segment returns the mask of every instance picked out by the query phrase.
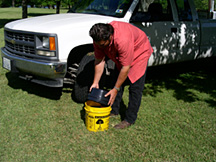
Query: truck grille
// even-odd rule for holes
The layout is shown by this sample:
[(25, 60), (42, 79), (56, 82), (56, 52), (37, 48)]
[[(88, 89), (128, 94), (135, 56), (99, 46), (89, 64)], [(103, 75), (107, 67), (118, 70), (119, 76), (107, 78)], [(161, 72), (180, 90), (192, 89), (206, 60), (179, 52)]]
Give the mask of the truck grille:
[(34, 48), (32, 47), (26, 46), (24, 45), (14, 44), (7, 42), (6, 41), (6, 45), (5, 45), (8, 51), (9, 50), (11, 52), (17, 53), (18, 54), (22, 53), (29, 54), (34, 54), (35, 52)]
[(9, 38), (16, 40), (25, 41), (30, 42), (34, 42), (34, 35), (20, 33), (16, 33), (8, 31), (6, 31), (6, 36)]
[(33, 55), (35, 54), (34, 41), (34, 35), (32, 34), (27, 34), (15, 32), (9, 31), (5, 31), (5, 46), (8, 51), (15, 54), (24, 55)]

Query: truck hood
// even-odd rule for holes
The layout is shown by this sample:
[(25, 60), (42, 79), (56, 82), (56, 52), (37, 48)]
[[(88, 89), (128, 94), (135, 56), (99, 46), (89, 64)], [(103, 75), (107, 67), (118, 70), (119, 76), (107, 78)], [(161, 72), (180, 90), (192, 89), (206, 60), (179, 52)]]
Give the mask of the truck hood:
[(68, 30), (69, 28), (73, 29), (75, 27), (79, 28), (82, 27), (94, 24), (94, 23), (99, 22), (107, 23), (115, 19), (117, 20), (119, 18), (115, 18), (106, 16), (97, 15), (85, 14), (69, 13), (66, 13), (68, 14), (57, 14), (42, 16), (35, 17), (18, 20), (11, 22), (5, 25), (5, 28), (16, 30), (26, 31), (42, 33), (57, 33), (65, 29)]

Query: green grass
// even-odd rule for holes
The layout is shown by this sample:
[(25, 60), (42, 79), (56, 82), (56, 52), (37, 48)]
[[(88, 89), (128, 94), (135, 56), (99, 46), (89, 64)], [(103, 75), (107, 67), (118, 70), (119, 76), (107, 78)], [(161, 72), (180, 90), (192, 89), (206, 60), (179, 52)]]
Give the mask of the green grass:
[[(19, 79), (17, 75), (13, 74), (2, 68), (2, 60), (0, 57), (0, 161), (82, 161), (93, 161), (104, 162), (110, 161), (129, 162), (154, 161), (159, 162), (170, 161), (180, 161), (184, 162), (193, 161), (197, 162), (210, 161), (216, 161), (216, 88), (215, 60), (196, 61), (192, 63), (188, 63), (156, 67), (149, 68), (147, 78), (145, 90), (143, 93), (142, 102), (136, 124), (125, 130), (116, 130), (111, 128), (120, 121), (120, 118), (110, 119), (110, 127), (107, 131), (94, 133), (87, 130), (83, 119), (84, 114), (83, 105), (75, 103), (71, 98), (71, 89), (67, 88), (59, 89), (45, 87)], [(3, 27), (4, 23), (21, 17), (21, 10), (16, 8), (0, 8), (0, 47), (4, 46), (3, 37)], [(50, 10), (40, 9), (30, 9), (30, 15), (36, 15), (50, 13)], [(126, 87), (123, 99), (123, 103), (121, 108), (124, 109), (128, 102), (128, 91)]]

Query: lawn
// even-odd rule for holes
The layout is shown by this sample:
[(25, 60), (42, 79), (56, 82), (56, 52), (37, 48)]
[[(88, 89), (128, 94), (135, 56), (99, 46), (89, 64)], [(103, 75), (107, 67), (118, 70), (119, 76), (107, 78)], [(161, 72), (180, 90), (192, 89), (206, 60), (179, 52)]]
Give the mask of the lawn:
[[(116, 130), (112, 127), (120, 121), (120, 117), (110, 119), (110, 127), (107, 131), (99, 132), (90, 132), (85, 128), (83, 104), (79, 104), (74, 102), (71, 97), (71, 89), (65, 87), (61, 89), (52, 88), (48, 88), (19, 79), (17, 75), (13, 74), (2, 68), (2, 60), (0, 57), (0, 161), (48, 161), (72, 161), (83, 162), (88, 161), (97, 162), (144, 162), (142, 161), (169, 162), (177, 161), (184, 162), (193, 161), (198, 162), (209, 161), (216, 161), (216, 72), (215, 59), (200, 60), (181, 64), (153, 67), (149, 68), (144, 92), (143, 93), (142, 102), (136, 123), (128, 129), (122, 130)], [(3, 35), (3, 27), (6, 22), (21, 18), (21, 9), (15, 8), (0, 8), (0, 47), (4, 46)], [(55, 10), (41, 9), (35, 9), (31, 8), (28, 15), (32, 16), (55, 13)], [(128, 102), (128, 91), (126, 87), (121, 108), (123, 112)]]

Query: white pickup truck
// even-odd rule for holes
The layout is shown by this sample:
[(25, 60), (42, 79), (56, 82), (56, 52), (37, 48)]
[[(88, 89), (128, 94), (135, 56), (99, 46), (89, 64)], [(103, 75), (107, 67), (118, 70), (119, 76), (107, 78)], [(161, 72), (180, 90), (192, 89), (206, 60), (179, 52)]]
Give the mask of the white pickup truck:
[[(216, 55), (216, 14), (214, 10), (214, 0), (210, 0), (210, 10), (199, 17), (193, 0), (87, 0), (82, 0), (66, 14), (57, 14), (30, 18), (19, 20), (6, 24), (4, 29), (5, 33), (5, 47), (1, 48), (1, 54), (3, 62), (3, 67), (13, 72), (18, 72), (21, 78), (50, 87), (63, 87), (64, 84), (71, 84), (74, 89), (74, 100), (81, 102), (85, 101), (88, 91), (88, 87), (92, 83), (94, 70), (93, 65), (94, 55), (93, 51), (92, 40), (89, 35), (89, 30), (93, 24), (101, 22), (108, 23), (114, 20), (128, 22), (144, 31), (148, 36), (154, 51), (149, 61), (149, 66), (171, 63), (214, 56)], [(114, 68), (114, 63), (108, 60), (105, 72), (105, 76), (110, 77)], [(107, 80), (110, 84), (110, 79), (103, 79), (100, 84), (104, 85)]]

